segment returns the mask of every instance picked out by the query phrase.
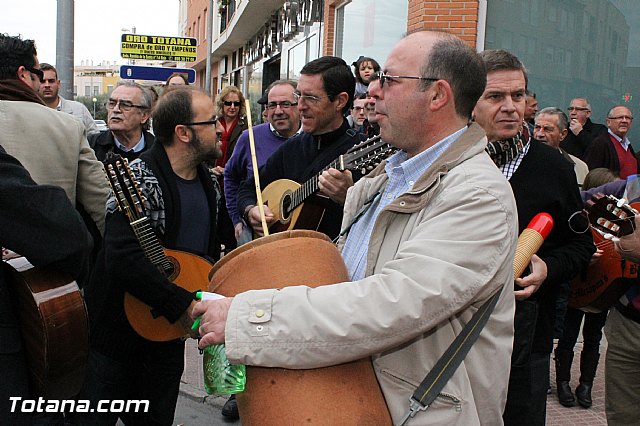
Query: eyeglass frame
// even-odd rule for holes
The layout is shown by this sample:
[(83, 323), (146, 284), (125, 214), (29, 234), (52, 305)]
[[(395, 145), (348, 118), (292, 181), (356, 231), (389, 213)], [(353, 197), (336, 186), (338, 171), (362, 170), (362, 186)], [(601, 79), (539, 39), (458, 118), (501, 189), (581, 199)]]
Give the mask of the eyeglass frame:
[(37, 69), (29, 66), (23, 65), (24, 68), (31, 73), (36, 75), (41, 83), (45, 82), (44, 81), (44, 73), (41, 69)]
[(567, 107), (567, 111), (571, 112), (572, 111), (580, 112), (582, 111), (586, 111), (590, 112), (591, 110), (590, 108), (584, 107), (575, 107), (569, 106), (571, 107)]
[(633, 121), (634, 117), (633, 116), (621, 115), (622, 116), (617, 116), (607, 117), (607, 119), (612, 120), (619, 120), (626, 119), (630, 121)]
[[(133, 104), (131, 101), (119, 99), (114, 102), (113, 99), (109, 99), (102, 105), (108, 110), (113, 110), (117, 106), (119, 106), (121, 111), (129, 112), (133, 107), (144, 109), (149, 109), (146, 106)], [(110, 107), (109, 104), (113, 102), (115, 103)], [(127, 102), (124, 104), (121, 102)]]
[(180, 124), (185, 126), (200, 125), (214, 125), (216, 124), (218, 120), (214, 119), (212, 120), (202, 121), (198, 122), (180, 123)]
[(327, 98), (331, 101), (333, 96), (328, 94), (328, 95), (323, 96), (307, 95), (303, 95), (299, 92), (295, 90), (292, 94), (298, 104), (301, 99), (306, 102), (317, 103), (322, 99)]
[(411, 79), (425, 81), (430, 81), (434, 82), (440, 80), (440, 78), (425, 77), (417, 76), (396, 75), (392, 75), (386, 74), (382, 71), (379, 71), (372, 74), (370, 81), (379, 81), (381, 89), (383, 88), (386, 80), (391, 79)]
[[(271, 110), (275, 110), (278, 106), (283, 109), (287, 109), (298, 105), (298, 103), (297, 102), (283, 101), (281, 102), (270, 102), (266, 104), (265, 103), (265, 108)], [(285, 103), (289, 105), (284, 105)]]
[(242, 104), (242, 102), (238, 101), (223, 101), (223, 105), (228, 107), (231, 106), (240, 107)]

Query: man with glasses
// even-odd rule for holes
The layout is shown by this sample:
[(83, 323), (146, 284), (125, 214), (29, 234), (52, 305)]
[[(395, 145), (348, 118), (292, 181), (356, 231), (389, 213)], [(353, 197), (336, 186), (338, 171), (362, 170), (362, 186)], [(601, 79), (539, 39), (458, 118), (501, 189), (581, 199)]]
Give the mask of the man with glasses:
[[(266, 123), (253, 127), (257, 164), (261, 167), (273, 153), (287, 140), (301, 131), (300, 122), (300, 117), (293, 94), (296, 88), (296, 82), (289, 80), (277, 80), (269, 85), (266, 92), (266, 102), (265, 106), (267, 116)], [(246, 227), (237, 208), (237, 194), (239, 185), (253, 172), (248, 132), (246, 130), (240, 137), (231, 157), (225, 166), (224, 181), (224, 191), (227, 208), (235, 229), (236, 238), (240, 241), (242, 233), (246, 230), (242, 243), (251, 239), (251, 229)]]
[(144, 125), (150, 119), (151, 113), (152, 100), (150, 92), (139, 84), (129, 80), (123, 80), (118, 83), (105, 104), (108, 114), (107, 123), (109, 130), (105, 132), (89, 135), (90, 146), (95, 150), (98, 159), (104, 161), (114, 156), (119, 155), (131, 161), (139, 157), (141, 153), (149, 149), (154, 142), (154, 135), (144, 129)]
[(592, 122), (590, 118), (592, 112), (590, 103), (587, 98), (579, 97), (572, 100), (568, 109), (569, 117), (570, 121), (567, 136), (561, 143), (560, 148), (584, 161), (584, 153), (594, 139), (599, 136), (607, 133), (607, 129), (604, 125)]
[[(472, 110), (485, 85), (485, 71), (478, 54), (455, 35), (424, 31), (408, 35), (391, 50), (383, 72), (369, 84), (369, 92), (376, 100), (376, 115), (382, 138), (401, 150), (361, 180), (349, 191), (345, 207), (344, 229), (353, 224), (339, 242), (352, 281), (314, 288), (294, 287), (246, 292), (227, 299), (197, 303), (193, 314), (201, 315), (200, 346), (225, 342), (227, 356), (232, 362), (298, 369), (322, 367), (370, 357), (394, 424), (401, 424), (413, 392), (473, 315), (494, 294), (498, 294), (497, 305), (475, 344), (426, 412), (418, 410), (408, 424), (433, 425), (499, 425), (504, 407), (513, 334), (513, 255), (516, 244), (516, 207), (509, 185), (484, 151), (487, 139), (478, 124), (469, 124)], [(252, 317), (260, 309), (260, 328), (269, 331), (256, 334)], [(305, 131), (312, 121), (302, 110)], [(305, 95), (308, 88), (300, 83), (297, 88)]]
[(359, 132), (359, 133), (363, 133), (363, 126), (366, 119), (368, 111), (367, 111), (366, 107), (368, 103), (366, 94), (361, 94), (353, 101), (353, 105), (351, 109), (350, 114), (348, 118), (351, 128)]
[(622, 105), (617, 105), (609, 110), (606, 121), (608, 129), (607, 133), (595, 138), (585, 152), (585, 160), (590, 170), (595, 168), (602, 167), (607, 168), (619, 175), (620, 179), (625, 179), (630, 175), (638, 174), (640, 170), (640, 159), (638, 159), (628, 138), (627, 133), (631, 128), (633, 120), (633, 115), (630, 109), (626, 106)]
[(87, 213), (87, 223), (93, 222), (101, 233), (104, 228), (104, 206), (109, 192), (108, 185), (104, 178), (102, 166), (97, 160), (86, 139), (84, 126), (76, 119), (66, 114), (61, 114), (46, 107), (38, 92), (43, 73), (40, 69), (34, 41), (0, 34), (0, 100), (9, 102), (0, 102), (0, 143), (8, 153), (19, 159), (38, 184), (51, 184), (62, 187), (67, 194), (72, 204)]
[[(22, 181), (23, 191), (2, 192), (0, 196), (1, 216), (6, 220), (0, 231), (0, 245), (5, 244), (22, 255), (28, 256), (34, 265), (43, 265), (56, 260), (62, 260), (73, 252), (74, 256), (59, 264), (61, 271), (71, 272), (81, 286), (85, 284), (89, 271), (88, 259), (93, 242), (72, 206), (83, 212), (86, 225), (96, 232), (92, 235), (98, 240), (105, 227), (105, 205), (109, 192), (102, 166), (89, 146), (82, 123), (67, 114), (63, 114), (46, 107), (38, 93), (42, 77), (34, 41), (0, 34), (0, 144), (9, 155), (0, 155), (3, 164), (0, 173), (3, 188)], [(15, 310), (16, 302), (8, 296), (6, 287), (0, 282), (0, 399), (0, 420), (9, 424), (32, 424), (13, 418), (17, 413), (5, 412), (7, 389), (15, 391), (7, 396), (23, 395), (28, 385), (26, 381), (26, 369)], [(49, 186), (35, 186), (34, 182), (40, 185), (50, 185), (63, 189), (69, 202), (65, 204), (57, 201), (61, 191)], [(49, 413), (39, 413), (40, 420), (44, 423), (43, 416), (56, 415)], [(10, 218), (16, 214), (24, 216)]]
[[(125, 424), (172, 425), (184, 362), (184, 341), (180, 339), (164, 342), (149, 341), (138, 335), (130, 325), (124, 312), (123, 299), (126, 292), (132, 294), (151, 307), (155, 316), (163, 316), (171, 323), (181, 322), (188, 337), (191, 323), (188, 315), (194, 302), (194, 294), (169, 281), (146, 256), (125, 214), (118, 210), (113, 196), (107, 204), (107, 217), (104, 247), (99, 254), (91, 284), (86, 291), (88, 311), (92, 326), (89, 368), (79, 399), (91, 400), (93, 412), (99, 400), (149, 400), (149, 413), (129, 413), (122, 416)], [(235, 246), (232, 229), (222, 199), (221, 191), (216, 178), (203, 163), (207, 158), (220, 158), (221, 152), (220, 143), (216, 137), (214, 104), (208, 94), (188, 86), (178, 86), (162, 95), (153, 113), (153, 126), (157, 141), (136, 160), (129, 165), (144, 197), (144, 214), (165, 248), (183, 251), (207, 258), (213, 262), (219, 259), (221, 242), (231, 249)], [(119, 413), (99, 413), (76, 414), (75, 424), (115, 424)], [(202, 288), (206, 288), (207, 282), (201, 282)]]
[(39, 92), (48, 107), (65, 113), (70, 114), (78, 119), (84, 124), (87, 134), (98, 133), (99, 131), (93, 117), (85, 105), (80, 102), (66, 99), (59, 95), (60, 81), (58, 77), (56, 68), (51, 65), (43, 62), (40, 66), (41, 71), (45, 74), (39, 89)]
[[(260, 171), (260, 184), (263, 189), (269, 184), (279, 179), (288, 179), (303, 184), (320, 172), (330, 163), (344, 153), (360, 140), (357, 133), (349, 128), (349, 124), (345, 116), (349, 111), (353, 98), (355, 79), (348, 66), (341, 58), (326, 56), (307, 63), (303, 68), (293, 98), (301, 118), (303, 132), (291, 138), (272, 154)], [(358, 173), (354, 172), (355, 178), (350, 171), (340, 172), (334, 168), (323, 172), (319, 180), (319, 187), (321, 196), (315, 195), (307, 199), (306, 203), (319, 203), (321, 207), (326, 209), (317, 229), (333, 239), (338, 235), (342, 218), (342, 210), (347, 190), (357, 178)], [(238, 191), (238, 212), (242, 213), (243, 219), (258, 235), (263, 234), (259, 209), (256, 205), (256, 198), (254, 178), (251, 174)], [(269, 226), (276, 220), (269, 207), (265, 206), (265, 216)]]

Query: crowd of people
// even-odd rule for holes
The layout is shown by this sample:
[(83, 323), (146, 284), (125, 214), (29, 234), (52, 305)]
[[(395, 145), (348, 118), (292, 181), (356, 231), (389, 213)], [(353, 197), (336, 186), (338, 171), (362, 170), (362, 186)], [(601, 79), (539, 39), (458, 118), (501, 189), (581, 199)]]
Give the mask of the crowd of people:
[[(595, 246), (582, 210), (586, 197), (597, 190), (618, 196), (639, 171), (640, 163), (627, 136), (634, 115), (627, 105), (611, 106), (605, 125), (591, 122), (591, 105), (585, 96), (572, 99), (567, 113), (557, 106), (537, 107), (546, 102), (530, 90), (526, 66), (511, 52), (499, 49), (477, 53), (459, 38), (443, 32), (419, 31), (408, 34), (392, 48), (384, 65), (364, 55), (350, 66), (341, 58), (325, 55), (304, 65), (297, 80), (272, 81), (261, 100), (264, 122), (249, 129), (244, 95), (238, 87), (226, 86), (213, 99), (178, 73), (170, 75), (160, 96), (134, 81), (120, 81), (106, 102), (108, 131), (98, 132), (86, 107), (58, 95), (60, 83), (55, 67), (39, 63), (34, 41), (0, 34), (0, 200), (0, 247), (26, 257), (36, 267), (48, 266), (72, 275), (82, 287), (90, 324), (86, 375), (76, 397), (95, 407), (103, 400), (149, 400), (147, 413), (98, 412), (26, 413), (11, 408), (11, 397), (36, 398), (21, 338), (21, 327), (8, 278), (0, 268), (0, 376), (0, 417), (12, 424), (115, 424), (119, 417), (126, 425), (172, 425), (184, 363), (184, 340), (199, 337), (199, 347), (223, 343), (231, 363), (291, 369), (314, 369), (369, 358), (393, 424), (545, 425), (552, 355), (556, 366), (556, 395), (561, 405), (590, 408), (603, 328), (609, 341), (606, 356), (606, 414), (610, 425), (635, 425), (640, 414), (637, 402), (640, 343), (640, 283), (629, 277), (629, 290), (607, 310), (590, 314), (569, 305), (572, 280), (600, 260), (604, 252)], [(153, 240), (166, 249), (195, 255), (211, 266), (236, 248), (286, 223), (277, 199), (259, 205), (256, 190), (282, 181), (311, 187), (304, 204), (322, 212), (317, 217), (298, 209), (295, 226), (320, 231), (337, 244), (350, 278), (342, 283), (311, 288), (305, 284), (244, 292), (217, 300), (197, 301), (194, 292), (175, 282), (173, 274), (149, 252)], [(476, 341), (427, 408), (411, 395), (475, 315), (491, 303), (491, 312)], [(517, 238), (540, 211), (550, 214), (555, 225), (521, 277), (513, 276)], [(371, 171), (336, 167), (334, 161), (376, 135), (396, 149)], [(179, 337), (155, 340), (142, 336), (127, 310), (127, 294), (147, 305), (154, 319), (161, 318), (178, 330)], [(640, 262), (640, 230), (613, 240), (618, 254), (631, 262)], [(579, 385), (574, 391), (570, 384), (571, 363), (584, 316)], [(137, 184), (112, 190), (103, 173), (119, 174), (125, 164)], [(238, 402), (232, 395), (221, 411), (225, 417), (239, 418)], [(122, 201), (126, 191), (139, 203)], [(199, 289), (207, 288), (206, 273)]]

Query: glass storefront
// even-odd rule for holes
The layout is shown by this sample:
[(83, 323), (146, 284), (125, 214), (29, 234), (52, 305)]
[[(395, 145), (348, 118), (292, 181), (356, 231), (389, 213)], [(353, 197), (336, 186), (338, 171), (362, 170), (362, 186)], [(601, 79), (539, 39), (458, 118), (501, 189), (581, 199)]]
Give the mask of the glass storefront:
[[(536, 93), (540, 108), (553, 105), (566, 110), (572, 98), (585, 96), (590, 100), (593, 112), (592, 121), (604, 124), (607, 112), (614, 105), (623, 104), (629, 107), (636, 115), (640, 114), (640, 22), (640, 2), (636, 0), (537, 0), (528, 2), (517, 0), (488, 0), (485, 42), (485, 49), (504, 48), (517, 55), (529, 70), (529, 89)], [(640, 136), (640, 130), (631, 130), (629, 136), (635, 147), (640, 147), (640, 140), (634, 141), (634, 133)]]
[(353, 0), (336, 10), (335, 30), (335, 55), (341, 57), (349, 64), (357, 60), (361, 55), (374, 58), (383, 66), (389, 52), (407, 30), (408, 0)]

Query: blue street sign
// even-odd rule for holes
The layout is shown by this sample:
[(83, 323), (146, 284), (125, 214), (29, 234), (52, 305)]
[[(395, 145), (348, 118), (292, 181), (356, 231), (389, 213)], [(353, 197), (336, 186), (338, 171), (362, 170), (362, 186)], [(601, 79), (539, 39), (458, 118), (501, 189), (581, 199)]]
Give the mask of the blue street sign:
[(124, 79), (151, 80), (156, 81), (165, 81), (171, 74), (176, 73), (186, 74), (188, 78), (189, 83), (194, 83), (195, 81), (196, 74), (195, 70), (191, 69), (164, 67), (138, 66), (134, 65), (121, 65), (120, 70), (120, 77)]

